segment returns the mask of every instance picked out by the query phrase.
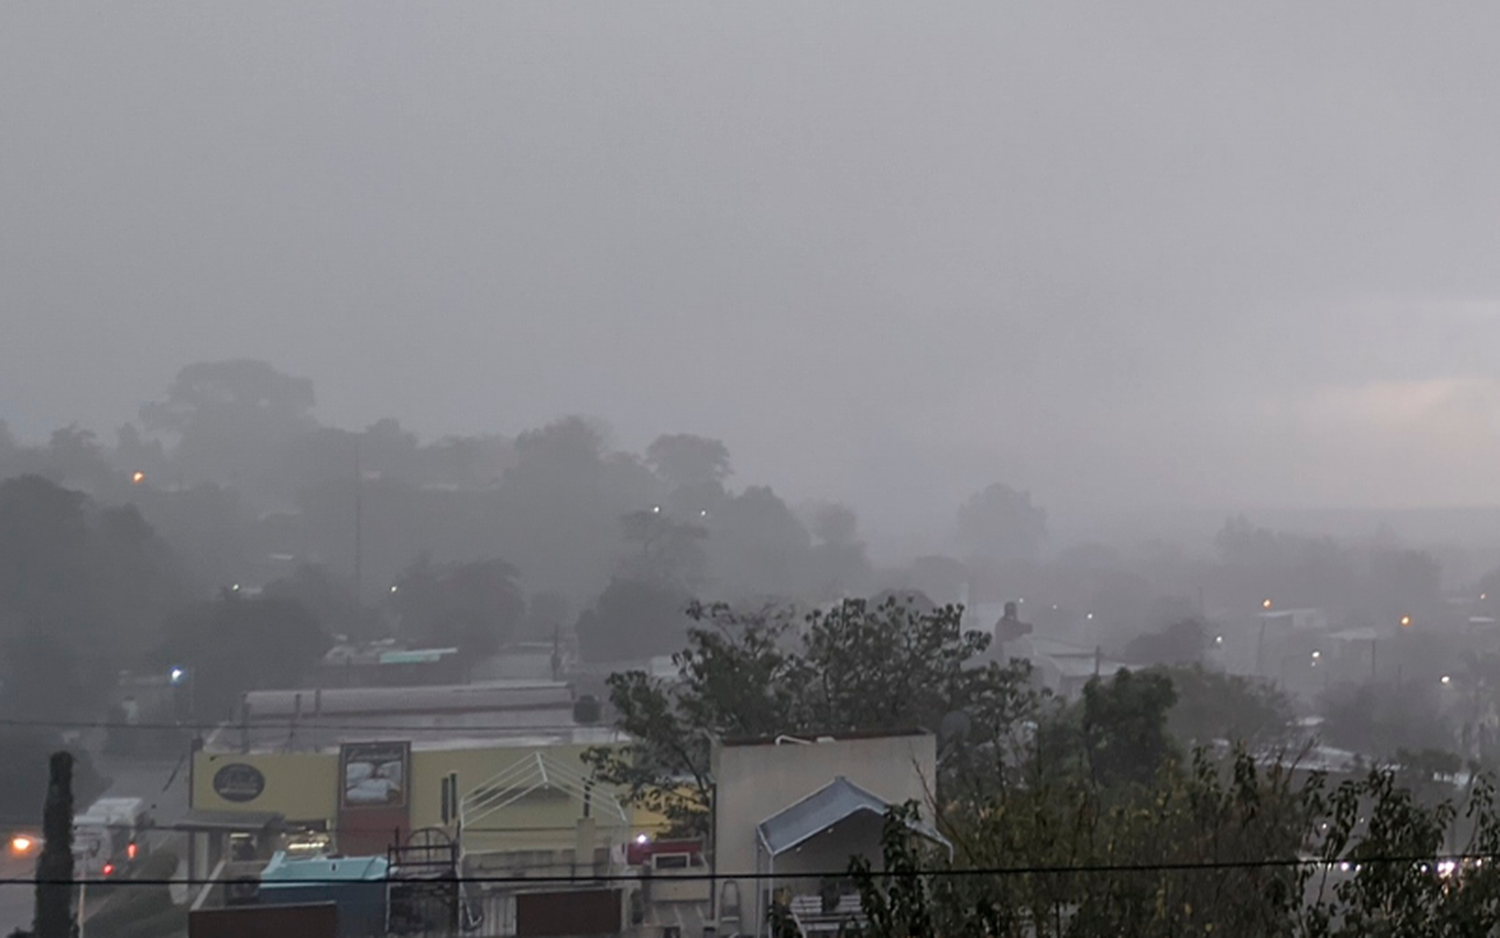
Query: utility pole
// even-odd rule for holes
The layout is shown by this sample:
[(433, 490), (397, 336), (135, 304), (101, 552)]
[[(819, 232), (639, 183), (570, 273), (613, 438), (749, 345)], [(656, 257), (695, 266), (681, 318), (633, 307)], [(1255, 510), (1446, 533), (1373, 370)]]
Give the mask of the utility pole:
[(34, 933), (39, 938), (69, 938), (75, 919), (71, 908), (72, 888), (75, 872), (72, 850), (73, 796), (72, 792), (73, 756), (64, 750), (51, 755), (49, 770), (49, 784), (44, 808), (43, 829), (43, 846), (36, 870)]
[(362, 473), (360, 453), (361, 437), (357, 434), (354, 438), (354, 506), (355, 510), (354, 525), (354, 596), (356, 603), (361, 603), (363, 598), (362, 593)]

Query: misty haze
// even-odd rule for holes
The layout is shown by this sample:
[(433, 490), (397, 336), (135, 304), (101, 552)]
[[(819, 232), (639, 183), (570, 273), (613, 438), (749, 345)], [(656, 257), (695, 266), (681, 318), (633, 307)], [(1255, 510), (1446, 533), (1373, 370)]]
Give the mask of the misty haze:
[(0, 744), (0, 928), (39, 938), (296, 935), (734, 936), (1481, 935), (1500, 933), (1500, 393), (1500, 213), (1498, 8), (1265, 2), (1231, 10), (1184, 4), (547, 5), (8, 5), (0, 9)]

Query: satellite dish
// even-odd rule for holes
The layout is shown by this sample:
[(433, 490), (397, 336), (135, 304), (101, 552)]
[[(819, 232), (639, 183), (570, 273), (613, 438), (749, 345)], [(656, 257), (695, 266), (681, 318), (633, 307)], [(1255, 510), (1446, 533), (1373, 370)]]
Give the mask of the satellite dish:
[(972, 721), (968, 714), (959, 710), (949, 712), (940, 721), (939, 732), (940, 739), (944, 742), (966, 742), (971, 729)]

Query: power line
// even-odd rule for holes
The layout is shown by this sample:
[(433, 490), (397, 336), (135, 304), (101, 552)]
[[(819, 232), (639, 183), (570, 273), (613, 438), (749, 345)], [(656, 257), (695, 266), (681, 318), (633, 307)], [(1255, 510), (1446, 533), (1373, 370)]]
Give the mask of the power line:
[[(89, 824), (87, 829), (117, 832), (132, 832), (143, 835), (169, 835), (183, 833), (191, 833), (193, 829), (169, 824), (142, 826), (115, 823), (101, 825)], [(577, 825), (540, 825), (536, 826), (466, 826), (462, 828), (462, 833), (541, 833), (572, 832), (577, 830)], [(310, 829), (310, 833), (392, 833), (392, 825), (329, 825)], [(0, 825), (14, 828), (16, 833), (21, 833), (40, 843), (40, 839), (22, 831), (40, 827), (40, 821), (35, 819), (12, 819), (0, 819)], [(291, 821), (286, 823), (292, 833), (297, 833), (303, 826), (301, 822)], [(601, 825), (606, 829), (639, 826), (632, 824)], [(410, 828), (408, 832), (427, 829), (423, 827)], [(284, 834), (289, 832), (285, 827), (277, 831)], [(247, 834), (257, 832), (246, 830)]]
[(61, 721), (0, 718), (0, 726), (23, 728), (44, 728), (78, 730), (100, 729), (111, 730), (248, 731), (252, 733), (266, 733), (272, 731), (309, 730), (407, 732), (503, 732), (521, 734), (532, 732), (557, 732), (583, 730), (598, 730), (625, 734), (622, 730), (607, 725), (565, 724), (521, 724), (417, 725), (344, 723), (288, 718), (286, 722), (218, 723), (131, 723), (112, 721)]
[[(1087, 864), (1068, 866), (1037, 865), (1033, 866), (981, 867), (871, 872), (871, 878), (986, 877), (1202, 872), (1349, 865), (1351, 873), (1361, 866), (1393, 864), (1425, 865), (1436, 871), (1438, 865), (1495, 862), (1500, 854), (1452, 854), (1448, 855), (1389, 855), (1332, 859), (1316, 858), (1271, 858), (1255, 860), (1161, 862), (1134, 864)], [(589, 884), (651, 880), (697, 881), (712, 880), (786, 880), (848, 878), (851, 872), (846, 869), (827, 871), (765, 872), (671, 872), (664, 875), (648, 872), (589, 875), (462, 875), (437, 881), (467, 884), (535, 884), (558, 883)], [(146, 886), (231, 884), (236, 880), (193, 878), (162, 878), (121, 880), (99, 879), (78, 880), (62, 879), (40, 880), (0, 877), (0, 885), (72, 885), (77, 883)], [(315, 885), (347, 885), (350, 880), (315, 877), (298, 877), (269, 881), (278, 884)], [(401, 883), (408, 880), (389, 878), (369, 882)]]

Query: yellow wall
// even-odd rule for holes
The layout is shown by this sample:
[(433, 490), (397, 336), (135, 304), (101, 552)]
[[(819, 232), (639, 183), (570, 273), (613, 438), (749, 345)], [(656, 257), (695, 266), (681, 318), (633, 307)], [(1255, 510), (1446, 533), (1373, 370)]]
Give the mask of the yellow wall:
[[(293, 821), (333, 819), (337, 816), (338, 778), (338, 759), (336, 754), (314, 753), (213, 753), (201, 751), (195, 754), (192, 805), (195, 809), (210, 810), (276, 812)], [(214, 791), (213, 780), (215, 773), (226, 764), (251, 764), (265, 777), (265, 789), (259, 797), (249, 802), (233, 802), (224, 800)]]
[[(325, 819), (334, 825), (338, 816), (338, 753), (199, 753), (195, 755), (193, 805), (197, 809), (278, 812), (293, 821)], [(472, 849), (515, 851), (572, 850), (577, 822), (582, 816), (582, 800), (554, 792), (537, 794), (474, 821), (465, 839)], [(485, 749), (421, 750), (412, 752), (409, 786), (409, 820), (411, 829), (441, 826), (441, 780), (452, 771), (458, 774), (458, 792), (463, 796), (520, 762), (534, 759), (537, 748), (499, 746)], [(266, 777), (263, 795), (250, 802), (229, 802), (216, 795), (212, 777), (222, 766), (234, 763), (252, 764)], [(579, 759), (585, 745), (562, 745), (542, 749), (549, 762), (563, 766), (575, 777), (587, 777), (588, 769)], [(633, 830), (657, 831), (663, 820), (626, 806)], [(596, 801), (593, 811), (603, 838), (608, 834), (612, 818)]]

